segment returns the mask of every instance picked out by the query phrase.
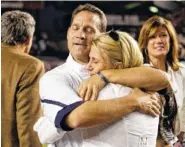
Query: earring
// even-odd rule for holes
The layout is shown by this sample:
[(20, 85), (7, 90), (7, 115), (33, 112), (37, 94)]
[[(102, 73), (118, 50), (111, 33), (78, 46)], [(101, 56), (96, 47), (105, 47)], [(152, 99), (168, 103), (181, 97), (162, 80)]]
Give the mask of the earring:
[(147, 48), (144, 49), (145, 55), (149, 55), (148, 54)]
[(148, 53), (147, 48), (144, 49), (144, 55), (143, 53), (144, 57), (144, 63), (150, 63), (150, 61)]

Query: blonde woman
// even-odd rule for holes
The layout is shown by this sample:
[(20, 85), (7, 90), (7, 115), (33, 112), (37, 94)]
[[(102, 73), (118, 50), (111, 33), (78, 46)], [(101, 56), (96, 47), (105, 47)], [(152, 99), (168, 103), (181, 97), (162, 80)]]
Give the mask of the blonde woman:
[(185, 130), (185, 75), (182, 73), (185, 72), (185, 67), (179, 63), (178, 58), (178, 45), (176, 33), (174, 27), (170, 21), (159, 16), (153, 16), (144, 23), (140, 32), (139, 39), (139, 45), (143, 54), (145, 63), (148, 63), (168, 73), (169, 74), (172, 91), (169, 87), (164, 95), (166, 99), (164, 101), (164, 113), (161, 119), (159, 127), (159, 132), (158, 136), (157, 147), (164, 147), (165, 145), (170, 146), (180, 146), (178, 140), (182, 143)]
[[(156, 142), (158, 123), (158, 117), (154, 117), (137, 112), (134, 112), (119, 120), (109, 124), (94, 128), (90, 129), (85, 129), (81, 132), (84, 139), (83, 144), (87, 146), (93, 146), (99, 144), (99, 146), (103, 146), (98, 143), (104, 143), (104, 146), (118, 147), (156, 147)], [(142, 66), (143, 62), (143, 58), (136, 41), (128, 34), (124, 32), (116, 31), (111, 31), (107, 33), (104, 33), (95, 39), (93, 40), (90, 53), (90, 60), (87, 65), (87, 69), (88, 69), (91, 76), (98, 73), (103, 80), (106, 80), (101, 73), (102, 70), (109, 69), (116, 69), (129, 68), (133, 67)], [(99, 97), (101, 97), (101, 100), (107, 99), (108, 96), (114, 98), (129, 94), (132, 90), (131, 88), (116, 84), (109, 83), (99, 92)]]

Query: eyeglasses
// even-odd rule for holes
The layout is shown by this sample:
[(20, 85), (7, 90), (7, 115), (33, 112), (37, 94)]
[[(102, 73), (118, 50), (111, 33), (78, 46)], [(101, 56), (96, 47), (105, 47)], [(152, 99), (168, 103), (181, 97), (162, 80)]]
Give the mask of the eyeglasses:
[[(119, 39), (119, 35), (116, 31), (112, 30), (107, 34), (110, 36), (110, 37), (120, 45), (120, 49), (122, 50), (123, 48), (121, 43)], [(118, 62), (122, 62), (122, 60), (118, 59), (112, 59)]]
[(116, 31), (112, 30), (109, 32), (109, 35), (113, 40), (118, 41), (119, 41), (119, 35)]

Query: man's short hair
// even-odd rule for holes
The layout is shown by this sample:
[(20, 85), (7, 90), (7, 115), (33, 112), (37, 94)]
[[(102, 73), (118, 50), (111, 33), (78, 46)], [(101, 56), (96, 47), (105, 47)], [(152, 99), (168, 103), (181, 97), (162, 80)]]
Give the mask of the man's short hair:
[(73, 12), (72, 14), (71, 25), (75, 16), (76, 15), (80, 12), (83, 11), (87, 11), (95, 14), (99, 16), (101, 24), (100, 24), (99, 28), (101, 32), (105, 32), (107, 27), (107, 19), (103, 11), (98, 8), (95, 6), (91, 4), (86, 4), (82, 5), (79, 5)]
[(20, 11), (19, 10), (15, 10), (13, 11), (8, 11), (4, 13), (1, 17), (1, 42), (6, 44), (11, 45), (23, 44), (28, 38), (28, 37), (32, 37), (35, 30), (35, 21), (34, 19), (29, 13)]

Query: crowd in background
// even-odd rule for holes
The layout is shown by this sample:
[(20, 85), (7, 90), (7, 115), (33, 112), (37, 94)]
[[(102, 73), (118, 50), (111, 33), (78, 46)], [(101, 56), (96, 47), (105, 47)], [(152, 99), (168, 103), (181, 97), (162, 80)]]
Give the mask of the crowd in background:
[[(68, 55), (66, 40), (67, 29), (70, 23), (70, 19), (72, 10), (79, 4), (79, 2), (46, 2), (23, 2), (24, 6), (21, 10), (27, 11), (33, 15), (36, 20), (36, 29), (33, 40), (33, 44), (31, 49), (30, 54), (37, 57), (45, 62), (46, 70), (49, 70), (65, 61)], [(110, 4), (109, 2), (89, 2), (102, 8), (107, 16), (108, 20), (108, 24), (107, 31), (112, 29), (125, 31), (131, 34), (131, 36), (138, 40), (138, 35), (143, 23), (150, 17), (154, 15), (159, 15), (171, 20), (177, 32), (178, 39), (179, 45), (179, 57), (180, 61), (185, 61), (185, 32), (183, 27), (185, 23), (183, 17), (185, 13), (185, 8), (183, 7), (185, 3), (181, 2), (165, 2), (167, 3), (159, 2), (151, 2), (153, 1), (145, 2), (141, 2), (138, 1), (134, 2), (115, 2)], [(13, 9), (10, 2), (8, 3), (4, 1), (2, 4), (2, 13), (7, 10)], [(151, 13), (148, 9), (151, 5), (155, 5), (159, 9), (159, 13)], [(5, 8), (5, 4), (10, 6)], [(50, 15), (52, 12), (52, 16)], [(117, 7), (117, 9), (114, 8)], [(82, 3), (86, 2), (81, 2)]]
[[(37, 57), (45, 62), (46, 71), (47, 70), (49, 70), (63, 63), (66, 59), (68, 55), (66, 40), (56, 41), (55, 41), (48, 37), (48, 33), (46, 32), (37, 32), (35, 36), (34, 37), (33, 44), (31, 49), (30, 54)], [(182, 34), (177, 34), (179, 45), (179, 59), (183, 64), (185, 61), (185, 36)], [(134, 39), (138, 40), (137, 38)], [(132, 31), (131, 34), (132, 36)]]

